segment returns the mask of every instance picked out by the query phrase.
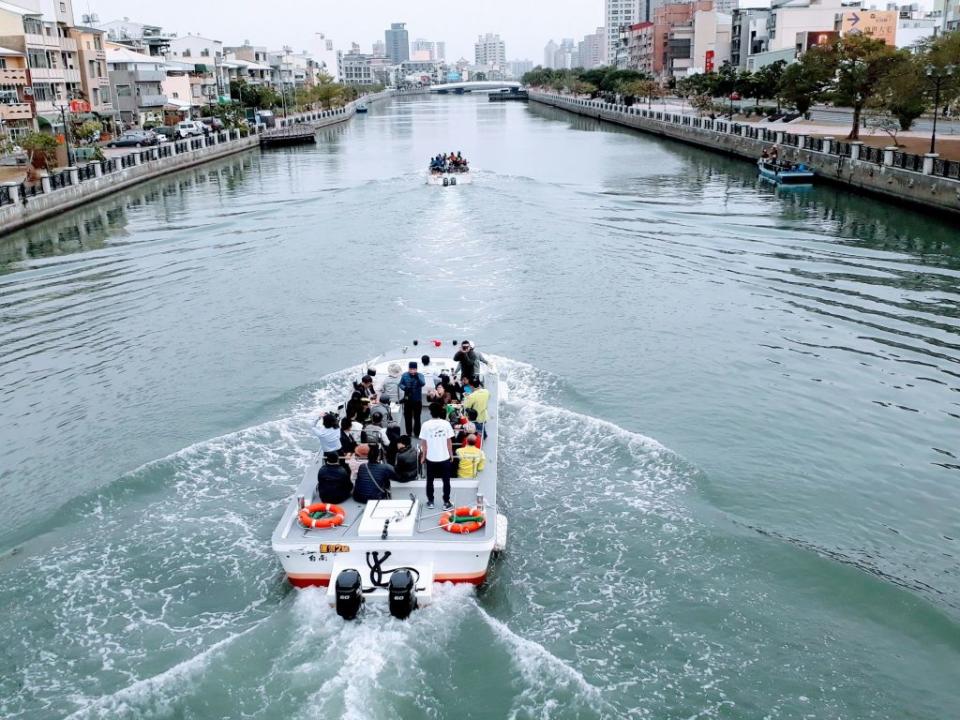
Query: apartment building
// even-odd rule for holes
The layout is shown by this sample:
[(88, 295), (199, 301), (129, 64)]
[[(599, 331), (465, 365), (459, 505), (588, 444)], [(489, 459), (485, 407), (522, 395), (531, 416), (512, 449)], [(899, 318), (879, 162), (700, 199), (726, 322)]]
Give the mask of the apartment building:
[[(616, 66), (617, 62), (617, 48), (621, 46), (621, 29), (646, 19), (641, 16), (641, 0), (605, 0), (604, 12), (607, 53), (606, 64)], [(646, 0), (643, 1), (646, 7)]]
[(498, 34), (489, 33), (479, 36), (475, 46), (475, 64), (490, 66), (501, 68), (506, 65), (506, 56), (505, 43)]
[(240, 46), (229, 46), (223, 48), (228, 69), (228, 78), (237, 80), (242, 79), (249, 85), (270, 85), (272, 72), (269, 62), (269, 52), (265, 46), (252, 46), (248, 42)]
[(663, 80), (672, 77), (676, 78), (685, 77), (694, 66), (694, 37), (695, 33), (694, 20), (697, 12), (714, 10), (712, 0), (695, 0), (694, 2), (672, 3), (661, 5), (655, 9), (654, 13), (652, 73)]
[(583, 39), (578, 43), (577, 52), (580, 67), (587, 69), (596, 68), (606, 64), (607, 60), (607, 51), (606, 44), (607, 40), (606, 29), (602, 27), (598, 27), (595, 33), (585, 35)]
[(653, 76), (654, 38), (654, 24), (650, 22), (641, 22), (628, 26), (622, 34), (626, 46), (627, 62), (627, 68), (639, 71)]
[(193, 65), (193, 70), (190, 74), (191, 94), (190, 102), (195, 107), (217, 103), (220, 96), (229, 94), (229, 82), (227, 70), (224, 66), (224, 49), (221, 41), (196, 35), (189, 34), (185, 36), (172, 37), (169, 41), (166, 59)]
[(103, 119), (114, 116), (114, 109), (104, 42), (105, 32), (97, 28), (85, 26), (76, 26), (70, 29), (70, 34), (76, 41), (78, 50), (81, 84), (87, 111), (91, 112)]
[(28, 73), (26, 56), (20, 51), (0, 47), (0, 123), (5, 131), (15, 143), (18, 138), (35, 130), (35, 117), (33, 107), (25, 91), (28, 84)]
[(28, 84), (22, 87), (21, 94), (32, 106), (37, 129), (62, 129), (61, 107), (67, 107), (70, 100), (82, 97), (83, 93), (76, 40), (69, 36), (69, 29), (73, 22), (71, 2), (42, 3), (38, 0), (24, 0), (22, 5), (0, 1), (0, 47), (25, 55)]
[(165, 58), (136, 52), (122, 45), (106, 43), (106, 60), (113, 93), (113, 104), (121, 120), (126, 124), (141, 125), (145, 123), (161, 123), (167, 99), (161, 88), (166, 79)]
[(735, 67), (746, 70), (749, 56), (767, 52), (769, 43), (769, 34), (768, 25), (771, 13), (770, 8), (734, 8), (731, 16), (732, 20), (730, 62)]
[(100, 24), (96, 15), (84, 16), (84, 23), (98, 28), (106, 32), (106, 40), (112, 43), (122, 45), (137, 52), (153, 57), (162, 57), (167, 54), (170, 40), (176, 35), (164, 32), (161, 26), (139, 23), (126, 18)]

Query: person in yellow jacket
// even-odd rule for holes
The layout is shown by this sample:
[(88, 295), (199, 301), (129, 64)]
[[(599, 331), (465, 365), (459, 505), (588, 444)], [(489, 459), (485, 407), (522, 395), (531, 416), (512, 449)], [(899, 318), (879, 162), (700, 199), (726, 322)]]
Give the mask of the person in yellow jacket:
[(478, 439), (476, 435), (471, 435), (467, 437), (464, 445), (456, 451), (456, 455), (459, 461), (457, 478), (475, 478), (478, 472), (484, 468), (485, 460), (485, 455), (482, 450), (478, 447)]
[(472, 409), (476, 411), (477, 415), (475, 423), (478, 433), (481, 437), (486, 438), (485, 425), (489, 418), (488, 413), (488, 406), (490, 395), (489, 391), (477, 380), (474, 381), (473, 389), (465, 397), (463, 403), (464, 410)]

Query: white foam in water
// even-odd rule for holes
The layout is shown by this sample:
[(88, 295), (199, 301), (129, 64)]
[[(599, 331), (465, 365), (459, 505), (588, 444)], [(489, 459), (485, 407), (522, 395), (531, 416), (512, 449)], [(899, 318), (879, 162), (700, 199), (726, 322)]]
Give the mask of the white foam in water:
[[(616, 657), (633, 653), (609, 622), (663, 604), (656, 587), (638, 579), (629, 602), (612, 591), (634, 552), (605, 520), (594, 527), (594, 536), (579, 536), (574, 528), (523, 524), (521, 514), (578, 510), (587, 501), (679, 528), (652, 554), (681, 558), (687, 522), (674, 496), (684, 485), (669, 452), (656, 442), (603, 421), (542, 403), (562, 390), (558, 380), (526, 364), (499, 357), (498, 366), (509, 374), (510, 401), (501, 409), (501, 503), (518, 511), (502, 575), (522, 589), (509, 588), (509, 619), (496, 617), (482, 608), (471, 586), (437, 586), (433, 603), (404, 623), (391, 618), (383, 607), (370, 606), (360, 622), (344, 623), (328, 605), (324, 591), (276, 592), (284, 581), (268, 541), (275, 520), (316, 448), (307, 426), (320, 410), (332, 409), (345, 400), (349, 380), (362, 371), (362, 365), (332, 374), (296, 403), (290, 416), (193, 445), (135, 471), (102, 494), (69, 529), (69, 543), (25, 560), (4, 579), (10, 581), (0, 594), (6, 613), (0, 620), (0, 632), (13, 639), (7, 650), (29, 685), (31, 699), (0, 699), (0, 713), (20, 718), (48, 715), (56, 707), (76, 718), (177, 716), (215, 676), (242, 637), (262, 631), (270, 695), (282, 714), (290, 701), (317, 717), (392, 718), (392, 704), (413, 703), (439, 717), (445, 712), (432, 681), (420, 667), (440, 662), (454, 674), (468, 674), (469, 657), (450, 655), (436, 639), (457, 634), (464, 623), (478, 623), (492, 632), (487, 663), (503, 652), (513, 662), (517, 687), (504, 688), (512, 717), (562, 717), (571, 704), (583, 706), (582, 717), (618, 714), (607, 695), (607, 673), (618, 675)], [(97, 658), (100, 671), (89, 672), (89, 665), (52, 662), (41, 647), (55, 641), (70, 658)], [(568, 575), (599, 588), (600, 599), (590, 603), (554, 579)], [(606, 647), (599, 658), (560, 640), (590, 633), (589, 647)], [(252, 692), (264, 678), (239, 674), (235, 693)], [(277, 604), (289, 610), (289, 627), (263, 629), (265, 620), (286, 620)], [(50, 636), (17, 635), (20, 627), (50, 627)], [(569, 541), (585, 544), (578, 554), (557, 551)], [(598, 567), (592, 541), (610, 555)], [(27, 601), (43, 591), (43, 605)]]

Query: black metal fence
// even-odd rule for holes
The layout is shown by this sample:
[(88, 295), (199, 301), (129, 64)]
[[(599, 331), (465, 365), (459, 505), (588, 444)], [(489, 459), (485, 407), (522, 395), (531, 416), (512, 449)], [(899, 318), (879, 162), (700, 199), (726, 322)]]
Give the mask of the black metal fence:
[[(745, 126), (735, 122), (696, 118), (692, 120), (688, 115), (679, 116), (675, 114), (649, 110), (642, 110), (638, 113), (647, 119), (708, 129), (767, 142), (775, 142), (779, 131), (753, 126)], [(807, 137), (804, 148), (814, 152), (823, 153), (829, 148), (829, 154), (842, 157), (852, 158), (854, 142), (830, 141), (823, 138)], [(907, 171), (923, 173), (925, 156), (893, 151), (892, 166)], [(937, 158), (933, 160), (931, 175), (952, 180), (960, 180), (960, 161), (949, 160)], [(885, 149), (861, 144), (858, 155), (859, 160), (879, 165), (885, 165)], [(781, 144), (800, 147), (800, 135), (783, 132)], [(585, 106), (612, 109), (617, 107), (599, 101), (573, 100), (573, 103)]]
[[(77, 175), (80, 183), (97, 178), (96, 165), (100, 167), (101, 175), (105, 175), (138, 165), (137, 160), (142, 164), (152, 161), (154, 149), (146, 149), (123, 155), (92, 162), (77, 168)], [(175, 155), (226, 143), (233, 142), (232, 132), (228, 131), (220, 131), (203, 137), (166, 144), (162, 144), (155, 149), (158, 159), (170, 158)], [(72, 182), (70, 171), (64, 170), (47, 175), (51, 192), (70, 186)], [(18, 196), (20, 201), (26, 203), (31, 198), (43, 194), (43, 186), (40, 182), (33, 184), (20, 183)], [(0, 185), (0, 206), (13, 204), (12, 193), (10, 186)], [(260, 129), (252, 128), (249, 132), (243, 133), (241, 137), (247, 137), (252, 134), (256, 135)]]

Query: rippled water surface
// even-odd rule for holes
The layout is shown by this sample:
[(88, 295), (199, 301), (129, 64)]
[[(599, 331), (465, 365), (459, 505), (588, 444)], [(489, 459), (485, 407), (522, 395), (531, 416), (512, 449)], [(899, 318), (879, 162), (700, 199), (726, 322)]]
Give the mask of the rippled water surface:
[[(831, 188), (778, 193), (745, 164), (536, 106), (454, 97), (393, 100), (321, 136), (317, 147), (244, 155), (161, 179), (0, 240), (0, 718), (352, 718), (954, 718), (960, 682), (960, 231), (957, 224)], [(305, 428), (318, 409), (338, 400), (361, 359), (412, 337), (464, 338), (501, 357), (512, 395), (502, 414), (501, 495), (511, 522), (510, 547), (483, 590), (441, 587), (437, 603), (403, 624), (378, 611), (344, 626), (315, 591), (290, 591), (269, 548), (269, 535), (314, 444)], [(463, 150), (478, 170), (470, 187), (427, 188), (419, 168), (440, 150)]]

